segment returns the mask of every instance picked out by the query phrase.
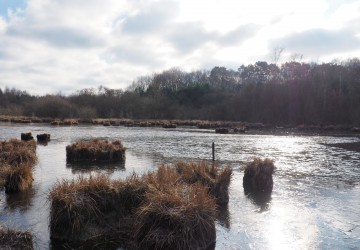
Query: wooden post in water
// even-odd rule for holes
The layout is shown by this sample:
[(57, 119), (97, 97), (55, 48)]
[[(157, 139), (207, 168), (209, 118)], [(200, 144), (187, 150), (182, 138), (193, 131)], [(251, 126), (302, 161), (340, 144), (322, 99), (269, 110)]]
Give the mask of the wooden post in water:
[(212, 146), (212, 161), (215, 161), (215, 144), (213, 141)]

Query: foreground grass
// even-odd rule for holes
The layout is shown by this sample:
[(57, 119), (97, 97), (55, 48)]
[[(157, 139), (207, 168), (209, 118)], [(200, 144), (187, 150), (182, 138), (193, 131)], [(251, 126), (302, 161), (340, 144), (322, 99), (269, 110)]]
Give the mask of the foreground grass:
[[(95, 244), (115, 247), (121, 245), (129, 249), (203, 249), (213, 246), (216, 238), (215, 223), (217, 209), (215, 192), (217, 185), (229, 186), (231, 174), (229, 169), (221, 170), (214, 166), (203, 163), (198, 164), (181, 162), (174, 166), (161, 165), (157, 171), (148, 173), (140, 177), (135, 174), (124, 180), (111, 180), (105, 175), (92, 176), (88, 178), (81, 177), (71, 181), (64, 180), (57, 183), (49, 193), (50, 208), (50, 233), (53, 241), (64, 242), (74, 245), (91, 246)], [(222, 189), (227, 190), (228, 186)], [(228, 175), (225, 179), (224, 175)]]

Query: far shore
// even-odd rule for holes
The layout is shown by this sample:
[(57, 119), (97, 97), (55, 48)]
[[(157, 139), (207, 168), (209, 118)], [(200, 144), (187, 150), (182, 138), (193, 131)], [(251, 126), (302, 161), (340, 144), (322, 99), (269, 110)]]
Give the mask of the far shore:
[(70, 118), (47, 118), (18, 116), (10, 116), (0, 115), (0, 123), (5, 124), (48, 124), (54, 126), (75, 126), (80, 124), (89, 125), (117, 126), (136, 127), (162, 127), (168, 129), (173, 129), (177, 127), (195, 127), (199, 129), (215, 130), (216, 133), (225, 134), (258, 133), (285, 134), (297, 133), (312, 134), (346, 134), (360, 136), (360, 125), (335, 124), (319, 125), (309, 124), (287, 125), (282, 125), (266, 124), (258, 122), (225, 121), (193, 120), (148, 119), (109, 118), (96, 118), (92, 119)]

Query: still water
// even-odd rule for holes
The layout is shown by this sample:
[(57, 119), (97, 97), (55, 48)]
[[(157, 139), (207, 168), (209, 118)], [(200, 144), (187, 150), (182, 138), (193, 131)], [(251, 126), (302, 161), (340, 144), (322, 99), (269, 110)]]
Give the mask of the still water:
[[(167, 130), (160, 128), (136, 128), (95, 126), (53, 127), (42, 125), (12, 125), (0, 123), (0, 140), (19, 138), (22, 132), (30, 132), (34, 135), (42, 133), (51, 133), (51, 140), (47, 146), (38, 145), (37, 152), (39, 162), (34, 168), (34, 182), (30, 190), (20, 195), (6, 195), (2, 190), (0, 194), (0, 224), (14, 228), (31, 230), (35, 239), (35, 249), (50, 249), (48, 225), (49, 217), (49, 203), (46, 198), (49, 190), (58, 180), (74, 178), (79, 175), (88, 175), (95, 172), (107, 173), (113, 178), (124, 178), (135, 172), (140, 174), (155, 169), (160, 163), (170, 163), (179, 160), (199, 161), (211, 159), (211, 143), (216, 142), (216, 160), (220, 166), (229, 165), (234, 169), (230, 191), (229, 208), (222, 212), (216, 226), (217, 232), (217, 242), (216, 249), (360, 249), (360, 153), (338, 148), (326, 146), (326, 143), (347, 142), (360, 142), (359, 136), (325, 136), (284, 134), (280, 135), (262, 134), (219, 135), (209, 130), (200, 130), (192, 128), (182, 128)], [(65, 147), (79, 139), (91, 139), (89, 138), (120, 139), (127, 148), (125, 165), (113, 165), (101, 169), (95, 165), (86, 169), (66, 164)], [(270, 158), (275, 160), (274, 187), (269, 207), (264, 210), (247, 198), (243, 192), (242, 182), (244, 165), (255, 157)]]

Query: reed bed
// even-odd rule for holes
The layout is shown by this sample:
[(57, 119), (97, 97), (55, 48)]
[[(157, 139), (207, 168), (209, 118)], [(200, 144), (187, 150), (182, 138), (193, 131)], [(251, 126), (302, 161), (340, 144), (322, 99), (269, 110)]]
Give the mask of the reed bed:
[(32, 236), (30, 232), (28, 231), (20, 231), (12, 229), (4, 228), (0, 227), (0, 249), (23, 250), (30, 250), (34, 249), (33, 244)]
[(6, 193), (23, 191), (29, 188), (33, 181), (32, 171), (32, 167), (36, 164), (37, 160), (36, 151), (36, 144), (34, 140), (28, 141), (21, 141), (16, 139), (12, 139), (8, 141), (0, 141), (0, 185), (5, 188)]
[(81, 177), (71, 181), (65, 180), (57, 183), (49, 193), (50, 208), (50, 232), (52, 240), (85, 246), (107, 244), (111, 243), (115, 246), (122, 245), (129, 249), (204, 249), (215, 244), (215, 223), (217, 208), (216, 201), (209, 191), (209, 185), (204, 185), (205, 181), (195, 181), (191, 183), (185, 182), (184, 179), (175, 167), (163, 165), (156, 171), (148, 173), (140, 177), (135, 174), (124, 180), (110, 180), (106, 175), (91, 176), (87, 178)]
[(79, 141), (66, 147), (66, 157), (68, 162), (73, 163), (86, 163), (93, 162), (91, 163), (97, 162), (101, 163), (108, 162), (120, 162), (125, 160), (125, 152), (126, 148), (122, 145), (121, 141), (115, 141), (111, 142), (104, 140), (99, 140), (95, 139), (90, 141)]
[(270, 195), (272, 191), (273, 187), (273, 180), (272, 175), (274, 171), (275, 167), (273, 161), (267, 158), (263, 160), (259, 158), (256, 158), (245, 166), (243, 181), (243, 185), (245, 194), (260, 195)]

